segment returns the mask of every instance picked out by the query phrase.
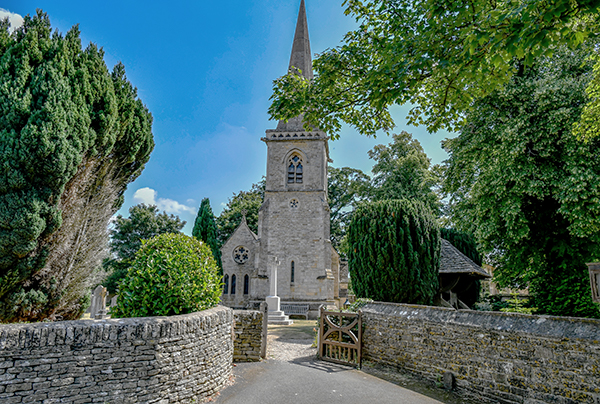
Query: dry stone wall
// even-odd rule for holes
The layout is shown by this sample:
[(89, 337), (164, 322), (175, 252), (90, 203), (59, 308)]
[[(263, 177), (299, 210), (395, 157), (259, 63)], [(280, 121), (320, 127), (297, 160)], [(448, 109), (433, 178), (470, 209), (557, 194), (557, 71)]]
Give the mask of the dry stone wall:
[(243, 310), (234, 310), (235, 328), (235, 332), (233, 360), (237, 362), (254, 361), (259, 361), (261, 357), (261, 353), (264, 335), (263, 328), (263, 313), (259, 311)]
[(188, 403), (201, 401), (217, 392), (230, 379), (233, 353), (232, 333), (233, 315), (232, 310), (221, 306), (202, 312), (179, 316), (88, 321), (71, 321), (48, 323), (0, 325), (0, 402), (4, 404), (19, 403), (122, 403)]
[(461, 311), (443, 308), (384, 303), (372, 303), (363, 307), (363, 359), (400, 368), (439, 382), (447, 380), (450, 371), (455, 378), (456, 388), (461, 392), (486, 402), (539, 404), (546, 403), (587, 403), (600, 404), (600, 320), (525, 315), (512, 313)]

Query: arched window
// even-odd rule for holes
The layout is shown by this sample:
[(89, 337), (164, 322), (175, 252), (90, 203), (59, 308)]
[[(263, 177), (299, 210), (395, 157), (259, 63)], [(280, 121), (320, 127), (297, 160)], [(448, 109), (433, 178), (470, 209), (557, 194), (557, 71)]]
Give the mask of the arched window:
[(287, 171), (287, 182), (291, 184), (292, 183), (303, 183), (303, 171), (302, 160), (300, 156), (294, 153), (289, 160), (289, 165)]
[(295, 279), (295, 265), (294, 261), (291, 261), (291, 283), (294, 283)]
[(229, 284), (229, 275), (225, 275), (224, 279), (223, 294), (228, 294)]
[(234, 295), (236, 292), (236, 275), (232, 275), (231, 282), (231, 295)]
[(244, 277), (244, 289), (243, 294), (246, 295), (249, 293), (249, 276), (246, 274)]

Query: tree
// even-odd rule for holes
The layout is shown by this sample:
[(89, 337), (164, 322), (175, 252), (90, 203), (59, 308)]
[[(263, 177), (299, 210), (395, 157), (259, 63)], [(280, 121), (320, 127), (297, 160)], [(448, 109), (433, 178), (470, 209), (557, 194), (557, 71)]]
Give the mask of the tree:
[(209, 198), (204, 198), (201, 203), (195, 222), (192, 234), (194, 238), (205, 243), (210, 247), (218, 267), (222, 268), (220, 247), (217, 238), (217, 228), (214, 215), (211, 208)]
[(121, 294), (116, 307), (110, 314), (115, 317), (132, 317), (165, 316), (190, 313), (211, 308), (217, 305), (222, 291), (221, 276), (210, 249), (206, 244), (191, 237), (181, 234), (162, 234), (142, 243), (142, 247), (136, 254), (131, 266), (121, 284)]
[(586, 57), (590, 49), (582, 49), (575, 52), (564, 49), (552, 56), (539, 58), (532, 67), (518, 66), (519, 73), (505, 87), (476, 102), (472, 111), (465, 118), (466, 123), (457, 138), (445, 141), (444, 146), (450, 154), (447, 164), (445, 189), (450, 198), (450, 219), (462, 230), (473, 231), (485, 251), (491, 253), (496, 262), (495, 277), (501, 287), (529, 287), (534, 306), (542, 313), (561, 315), (598, 317), (600, 312), (592, 302), (585, 262), (598, 253), (600, 242), (600, 166), (597, 159), (600, 148), (600, 139), (582, 142), (571, 132), (572, 124), (577, 121), (586, 102), (585, 89), (590, 79), (591, 63)]
[(508, 1), (465, 0), (451, 1), (427, 0), (345, 0), (346, 14), (354, 16), (360, 24), (356, 30), (347, 33), (341, 46), (327, 50), (314, 61), (315, 77), (312, 82), (292, 72), (275, 82), (270, 112), (272, 119), (287, 120), (303, 113), (305, 124), (319, 127), (334, 137), (338, 135), (343, 122), (353, 126), (361, 133), (370, 135), (381, 129), (388, 131), (395, 125), (387, 109), (391, 105), (412, 104), (409, 123), (425, 124), (432, 133), (441, 128), (457, 129), (473, 102), (505, 84), (516, 71), (512, 59), (517, 58), (527, 65), (533, 63), (535, 57), (552, 54), (561, 44), (577, 47), (589, 36), (598, 33), (598, 2), (588, 0), (526, 1)]
[(51, 30), (50, 21), (45, 13), (38, 11), (34, 17), (26, 16), (22, 26), (9, 35), (7, 20), (0, 24), (0, 151), (0, 223), (0, 321), (4, 322), (78, 318), (89, 303), (89, 289), (100, 280), (99, 268), (103, 257), (107, 255), (107, 223), (121, 204), (127, 184), (139, 176), (154, 146), (151, 133), (152, 117), (138, 97), (136, 89), (127, 81), (123, 65), (118, 64), (110, 74), (103, 60), (103, 51), (92, 44), (82, 50), (78, 26), (73, 27), (65, 36)]
[(394, 134), (392, 142), (388, 145), (377, 145), (368, 153), (369, 157), (375, 161), (372, 171), (374, 175), (371, 188), (372, 200), (405, 199), (414, 199), (422, 201), (435, 215), (439, 215), (441, 205), (438, 196), (433, 189), (441, 183), (436, 171), (430, 169), (430, 161), (419, 142), (404, 130), (400, 134)]
[(345, 236), (347, 227), (350, 221), (352, 212), (358, 202), (367, 197), (370, 193), (370, 177), (362, 172), (361, 170), (347, 167), (337, 168), (329, 165), (328, 170), (328, 195), (330, 211), (330, 231), (332, 244), (341, 254), (346, 255), (347, 253), (342, 246), (342, 240)]
[(241, 191), (233, 196), (228, 202), (227, 206), (223, 210), (221, 214), (216, 220), (218, 231), (218, 240), (221, 246), (225, 243), (242, 221), (242, 211), (246, 212), (247, 223), (249, 227), (253, 232), (257, 233), (258, 229), (258, 212), (263, 202), (265, 187), (265, 179), (263, 178), (258, 184), (252, 184), (251, 191)]
[(138, 204), (130, 208), (128, 219), (119, 214), (115, 219), (111, 231), (110, 247), (112, 258), (105, 261), (104, 265), (110, 275), (104, 283), (110, 293), (117, 293), (118, 285), (132, 264), (135, 255), (142, 245), (143, 240), (147, 240), (161, 234), (179, 233), (186, 223), (176, 216), (165, 212), (160, 213), (157, 207), (153, 205)]
[(358, 298), (367, 298), (388, 302), (422, 304), (432, 304), (439, 290), (438, 276), (440, 256), (440, 229), (428, 208), (418, 201), (398, 200), (388, 200), (361, 204), (354, 213), (348, 231), (348, 243), (350, 247), (348, 257), (348, 261), (353, 290)]

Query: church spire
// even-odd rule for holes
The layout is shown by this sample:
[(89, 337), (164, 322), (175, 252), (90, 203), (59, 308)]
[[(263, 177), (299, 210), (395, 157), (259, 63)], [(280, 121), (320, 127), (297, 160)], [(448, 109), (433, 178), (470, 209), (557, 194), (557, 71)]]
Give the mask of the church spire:
[(298, 16), (296, 28), (290, 60), (289, 69), (295, 68), (301, 70), (304, 77), (310, 80), (313, 80), (312, 60), (306, 13), (305, 0), (301, 0), (300, 8)]

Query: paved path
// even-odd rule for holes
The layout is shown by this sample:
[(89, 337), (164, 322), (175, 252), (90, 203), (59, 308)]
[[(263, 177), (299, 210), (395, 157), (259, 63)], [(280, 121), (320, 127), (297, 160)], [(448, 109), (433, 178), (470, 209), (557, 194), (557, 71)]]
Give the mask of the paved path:
[(312, 322), (302, 327), (269, 327), (269, 347), (267, 360), (257, 363), (238, 363), (234, 370), (234, 384), (222, 390), (214, 402), (221, 404), (318, 404), (322, 403), (333, 404), (385, 404), (389, 403), (400, 404), (437, 404), (441, 402), (352, 368), (317, 360), (315, 356), (316, 350), (310, 347), (312, 337)]

